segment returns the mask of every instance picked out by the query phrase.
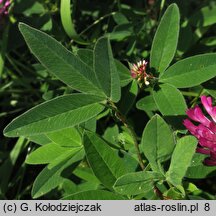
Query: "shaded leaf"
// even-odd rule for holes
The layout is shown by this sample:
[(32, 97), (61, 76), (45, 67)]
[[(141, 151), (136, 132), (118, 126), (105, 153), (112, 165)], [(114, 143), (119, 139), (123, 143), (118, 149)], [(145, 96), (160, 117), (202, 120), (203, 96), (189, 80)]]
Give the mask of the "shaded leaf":
[(154, 99), (152, 95), (148, 95), (150, 96), (147, 96), (143, 98), (140, 99), (136, 104), (137, 109), (143, 110), (146, 111), (156, 111), (157, 109), (157, 107), (155, 103)]
[(0, 167), (0, 171), (2, 174), (0, 177), (0, 190), (2, 194), (6, 193), (9, 185), (9, 181), (11, 176), (13, 173), (13, 172), (15, 165), (16, 161), (17, 163), (18, 158), (24, 149), (27, 145), (28, 144), (24, 138), (22, 137), (20, 137), (17, 141), (12, 150), (11, 150), (9, 155), (7, 159), (2, 163)]
[(89, 130), (93, 132), (96, 132), (97, 126), (97, 118), (95, 117), (87, 121), (80, 125), (81, 127), (87, 130)]
[(28, 140), (35, 143), (39, 145), (45, 145), (51, 143), (51, 140), (44, 134), (39, 134), (41, 135), (36, 135), (25, 137), (29, 139)]
[(78, 167), (74, 170), (73, 174), (74, 174), (81, 179), (82, 179), (88, 182), (97, 183), (97, 184), (100, 183), (93, 173), (91, 169), (88, 167)]
[(138, 92), (138, 86), (136, 81), (132, 81), (129, 85), (122, 89), (122, 95), (121, 99), (117, 105), (120, 111), (123, 115), (127, 115), (130, 110), (133, 106), (137, 96)]
[(202, 8), (191, 16), (188, 22), (192, 25), (198, 27), (204, 27), (209, 26), (216, 23), (216, 16), (215, 18), (216, 10), (216, 6), (214, 5), (210, 6), (207, 6)]
[(72, 127), (70, 128), (66, 128), (62, 130), (57, 131), (49, 133), (46, 134), (46, 135), (52, 142), (64, 147), (78, 147), (82, 145), (82, 139), (80, 134), (76, 128)]
[(149, 96), (145, 96), (145, 97), (140, 99), (136, 104), (136, 107), (137, 109), (145, 111), (146, 113), (149, 117), (150, 119), (154, 114), (153, 112), (157, 110), (158, 110), (157, 106), (152, 95), (147, 95)]
[(123, 87), (130, 83), (132, 80), (132, 79), (129, 69), (123, 64), (119, 61), (117, 60), (115, 60), (115, 63), (117, 68), (118, 74), (119, 72), (121, 86)]
[(40, 147), (34, 151), (30, 154), (28, 156), (25, 162), (29, 164), (46, 164), (50, 163), (62, 154), (66, 153), (69, 150), (66, 148), (64, 148), (56, 144), (51, 143)]
[(81, 149), (80, 151), (73, 152), (69, 152), (69, 154), (62, 159), (58, 164), (55, 164), (55, 166), (51, 166), (51, 168), (48, 166), (43, 169), (37, 177), (35, 181), (34, 182), (32, 190), (32, 196), (33, 198), (37, 198), (42, 196), (58, 186), (64, 179), (61, 175), (62, 171), (69, 166), (74, 163), (82, 159), (84, 155), (84, 153)]

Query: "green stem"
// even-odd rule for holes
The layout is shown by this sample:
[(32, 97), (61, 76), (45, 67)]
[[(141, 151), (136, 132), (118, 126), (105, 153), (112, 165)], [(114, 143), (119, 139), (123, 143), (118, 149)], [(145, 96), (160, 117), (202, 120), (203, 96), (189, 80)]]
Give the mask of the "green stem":
[(16, 65), (21, 67), (28, 72), (32, 74), (35, 74), (35, 71), (31, 69), (27, 66), (23, 64), (19, 61), (18, 61), (14, 58), (8, 55), (10, 58)]
[(137, 155), (139, 162), (140, 166), (142, 169), (143, 171), (145, 168), (145, 166), (142, 159), (139, 147), (137, 140), (136, 135), (133, 129), (129, 124), (125, 123), (124, 125), (128, 128), (130, 132), (133, 139), (134, 144), (137, 154)]
[(160, 9), (160, 11), (162, 11), (165, 3), (165, 0), (161, 0)]
[(129, 124), (127, 121), (126, 117), (123, 115), (122, 114), (115, 105), (112, 101), (109, 101), (110, 104), (112, 109), (115, 113), (117, 118), (123, 123), (126, 128), (128, 128), (129, 131), (132, 137), (136, 151), (140, 166), (143, 171), (145, 168), (145, 166), (142, 159), (141, 154), (138, 143), (136, 136), (136, 134), (133, 129)]
[(13, 61), (9, 55), (6, 55), (6, 57), (9, 62), (15, 70), (20, 76), (22, 76), (22, 72)]
[[(115, 104), (111, 101), (109, 101), (109, 103), (112, 109), (115, 113), (117, 118), (123, 123), (125, 127), (127, 127), (133, 139), (134, 144), (136, 151), (139, 162), (139, 164), (142, 170), (146, 169), (142, 159), (141, 154), (138, 143), (136, 136), (136, 134), (132, 127), (131, 127), (127, 121), (126, 117), (119, 111)], [(163, 200), (164, 198), (163, 194), (162, 193), (159, 188), (155, 185), (154, 188), (154, 192), (159, 198)]]
[(5, 60), (5, 56), (7, 48), (8, 42), (8, 34), (10, 26), (10, 24), (9, 22), (6, 28), (3, 33), (1, 46), (0, 61), (0, 76), (2, 79), (2, 75), (4, 68)]
[(197, 95), (192, 101), (191, 103), (191, 107), (194, 107), (196, 105), (198, 100), (204, 91), (204, 88), (202, 88)]
[(188, 96), (197, 97), (198, 95), (198, 93), (192, 92), (181, 91), (182, 94), (186, 96)]
[(164, 7), (165, 3), (165, 0), (161, 0), (160, 9), (159, 20), (160, 20), (162, 15), (162, 11)]
[(85, 32), (92, 28), (92, 27), (100, 22), (106, 18), (110, 16), (114, 16), (112, 15), (116, 14), (116, 12), (112, 12), (110, 13), (105, 15), (101, 17), (95, 21), (80, 33), (79, 36), (83, 35)]
[(116, 0), (117, 5), (118, 7), (118, 9), (121, 13), (121, 4), (120, 0)]

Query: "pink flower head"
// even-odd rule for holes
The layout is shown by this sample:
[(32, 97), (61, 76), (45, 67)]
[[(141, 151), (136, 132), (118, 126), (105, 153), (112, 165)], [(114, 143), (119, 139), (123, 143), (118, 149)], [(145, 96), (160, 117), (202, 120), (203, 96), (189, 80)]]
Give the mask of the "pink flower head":
[(0, 17), (2, 17), (8, 14), (10, 4), (10, 0), (0, 0)]
[[(209, 157), (205, 159), (204, 163), (207, 165), (212, 166), (216, 166), (216, 107), (212, 105), (212, 99), (211, 97), (201, 96), (201, 101), (204, 108), (211, 118), (211, 119), (207, 118), (199, 106), (189, 109), (186, 112), (188, 116), (191, 120), (187, 119), (186, 118), (183, 122), (184, 126), (189, 130), (191, 134), (195, 136), (198, 140), (199, 141), (199, 145), (197, 148), (197, 152), (203, 154), (209, 155)], [(192, 120), (198, 123), (197, 125), (194, 124), (190, 121)]]
[(136, 63), (138, 64), (133, 64), (130, 71), (131, 73), (132, 78), (136, 79), (140, 82), (144, 81), (145, 85), (149, 86), (148, 85), (150, 84), (148, 80), (148, 78), (150, 78), (154, 77), (146, 73), (146, 67), (148, 63), (147, 61), (143, 60), (138, 62)]

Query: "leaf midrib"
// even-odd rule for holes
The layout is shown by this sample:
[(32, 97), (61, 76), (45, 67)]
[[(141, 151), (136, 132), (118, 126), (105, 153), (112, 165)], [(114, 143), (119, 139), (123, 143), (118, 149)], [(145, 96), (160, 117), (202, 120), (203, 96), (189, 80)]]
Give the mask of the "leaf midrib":
[[(117, 177), (115, 176), (114, 172), (112, 172), (111, 168), (110, 169), (107, 163), (103, 158), (100, 152), (99, 151), (97, 151), (97, 148), (94, 146), (94, 144), (93, 145), (91, 139), (88, 137), (89, 140), (90, 140), (91, 144), (95, 150), (104, 162), (109, 171), (109, 170), (113, 177), (114, 177), (114, 179), (116, 179), (117, 180)], [(88, 135), (87, 135), (88, 136)]]
[[(148, 178), (144, 179), (133, 179), (133, 182), (128, 183), (124, 183), (124, 181), (121, 185), (115, 184), (116, 188), (118, 186), (122, 186), (135, 183), (144, 183), (152, 181), (153, 177), (154, 176), (149, 176)], [(128, 176), (126, 175), (128, 174), (124, 175), (117, 180), (120, 181), (121, 179), (122, 178), (126, 176)], [(130, 175), (129, 173), (128, 175)]]
[[(207, 64), (207, 66), (201, 69), (196, 69), (187, 71), (180, 74), (174, 74), (170, 72), (169, 73), (173, 75), (172, 76), (168, 76), (168, 73), (164, 73), (161, 77), (160, 80), (161, 81), (172, 79), (175, 79), (177, 77), (185, 76), (185, 74), (197, 73), (195, 72), (200, 71), (205, 71), (206, 69), (210, 69), (212, 67), (216, 67), (215, 65), (212, 65), (208, 66)], [(170, 70), (168, 69), (166, 72), (168, 71), (171, 71), (174, 69), (171, 70), (171, 67)], [(165, 78), (162, 77), (165, 76)]]
[[(164, 57), (165, 51), (164, 53), (165, 47), (164, 45), (167, 43), (168, 34), (166, 34), (165, 39), (164, 41), (163, 39), (163, 47), (162, 52), (158, 52), (161, 53), (160, 57), (158, 70), (160, 71), (161, 69), (161, 64), (163, 55)], [(170, 19), (169, 21), (168, 32), (169, 32), (171, 25), (172, 21)], [(171, 15), (172, 17), (173, 11), (173, 10), (172, 8)]]
[[(63, 112), (59, 114), (49, 117), (45, 117), (36, 121), (32, 122), (16, 128), (12, 130), (6, 132), (6, 133), (10, 132), (10, 133), (20, 128), (28, 126), (32, 124), (36, 124), (35, 123), (51, 118), (49, 119), (55, 118), (55, 117), (66, 113), (75, 111), (79, 109), (83, 109), (89, 107), (87, 106), (91, 106), (95, 104), (101, 105), (98, 103), (100, 102), (94, 102), (96, 103), (92, 103), (85, 106), (79, 107), (75, 109)], [(23, 116), (25, 114), (24, 112)]]
[[(86, 77), (81, 73), (77, 73), (77, 69), (67, 61), (61, 56), (63, 55), (57, 55), (57, 53), (52, 50), (45, 42), (44, 44), (42, 39), (42, 43), (44, 47), (48, 48), (49, 51), (55, 55), (53, 56), (57, 56), (57, 59), (63, 60), (61, 61), (70, 67), (73, 71), (76, 71), (76, 74), (82, 75), (80, 76), (87, 81), (92, 87), (96, 87), (96, 89), (100, 90)], [(76, 90), (80, 91), (79, 89), (75, 89), (74, 87), (62, 80), (59, 76), (54, 73), (45, 65), (44, 64), (37, 55), (35, 55), (36, 57), (41, 63), (44, 67), (57, 77), (57, 78), (70, 87)], [(72, 53), (63, 46), (62, 45), (62, 44), (55, 40), (55, 42), (59, 44), (64, 50), (67, 53), (71, 55), (75, 58), (76, 58)], [(32, 32), (28, 31), (26, 32), (33, 37), (39, 42), (41, 42)], [(45, 34), (44, 33), (39, 31), (36, 29), (33, 30), (36, 31), (44, 36), (45, 36)], [(91, 70), (92, 69), (82, 61), (81, 62)], [(51, 36), (47, 35), (46, 35), (47, 37), (52, 40), (54, 40)], [(34, 53), (35, 53), (32, 49), (30, 45), (29, 47), (33, 54)], [(25, 40), (27, 41), (25, 34), (24, 36)], [(79, 57), (78, 59), (77, 57), (78, 61), (80, 61)]]
[[(71, 156), (72, 156), (79, 153), (81, 150), (81, 149), (79, 150), (74, 154), (73, 155), (71, 151), (69, 155), (68, 153), (68, 156), (63, 160), (59, 162), (60, 163), (55, 166), (51, 168), (54, 169), (65, 161), (65, 164), (62, 165), (62, 167), (54, 172), (54, 174), (50, 176), (58, 175), (57, 176), (61, 178), (63, 177), (58, 174), (61, 174), (62, 171), (69, 166), (68, 163), (71, 158)], [(47, 179), (44, 178), (44, 180), (41, 184), (41, 181), (39, 186), (41, 186), (37, 188), (39, 188), (35, 194), (34, 194), (33, 198), (36, 198), (44, 194), (44, 192), (40, 192), (41, 188), (45, 186), (44, 185), (47, 183)], [(32, 190), (32, 193), (36, 191), (33, 191), (35, 183), (36, 182), (34, 182)], [(50, 163), (46, 166), (47, 170)], [(38, 177), (40, 175), (39, 173)]]

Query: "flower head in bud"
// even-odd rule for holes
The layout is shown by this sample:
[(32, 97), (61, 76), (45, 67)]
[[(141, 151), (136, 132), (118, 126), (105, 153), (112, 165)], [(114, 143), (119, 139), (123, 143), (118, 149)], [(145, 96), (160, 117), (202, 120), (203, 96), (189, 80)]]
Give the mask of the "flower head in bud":
[(144, 60), (140, 61), (135, 64), (132, 64), (130, 72), (131, 72), (131, 74), (132, 78), (136, 79), (141, 83), (143, 82), (147, 87), (150, 84), (149, 79), (149, 78), (153, 78), (153, 76), (149, 74), (148, 75), (146, 71), (146, 67), (148, 63), (148, 62)]

